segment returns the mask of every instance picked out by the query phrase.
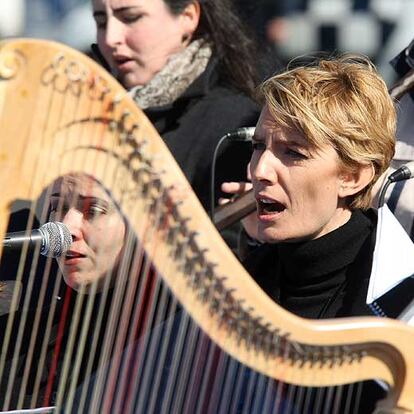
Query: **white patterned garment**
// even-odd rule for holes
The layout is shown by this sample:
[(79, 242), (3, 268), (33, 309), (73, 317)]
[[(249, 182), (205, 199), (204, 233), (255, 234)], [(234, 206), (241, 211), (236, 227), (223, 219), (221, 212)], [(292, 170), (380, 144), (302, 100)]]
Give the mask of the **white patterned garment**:
[[(391, 165), (393, 171), (408, 162), (414, 160), (414, 102), (412, 98), (409, 94), (405, 94), (401, 99), (397, 109), (398, 117), (396, 152)], [(391, 185), (387, 192), (386, 199), (387, 205), (397, 218), (410, 236), (414, 241), (414, 177), (412, 179), (396, 183)]]

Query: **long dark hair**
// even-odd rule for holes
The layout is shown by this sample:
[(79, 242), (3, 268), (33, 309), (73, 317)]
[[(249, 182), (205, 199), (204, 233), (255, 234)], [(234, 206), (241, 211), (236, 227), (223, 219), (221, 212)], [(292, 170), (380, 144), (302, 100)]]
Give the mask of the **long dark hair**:
[(201, 9), (200, 23), (195, 33), (195, 37), (208, 37), (211, 41), (213, 45), (214, 51), (221, 63), (220, 67), (222, 78), (228, 82), (236, 89), (244, 92), (253, 98), (255, 95), (255, 89), (259, 81), (259, 76), (257, 70), (257, 50), (252, 36), (249, 36), (248, 30), (242, 22), (236, 12), (231, 0), (163, 0), (173, 14), (178, 15), (190, 4), (195, 1), (199, 1)]

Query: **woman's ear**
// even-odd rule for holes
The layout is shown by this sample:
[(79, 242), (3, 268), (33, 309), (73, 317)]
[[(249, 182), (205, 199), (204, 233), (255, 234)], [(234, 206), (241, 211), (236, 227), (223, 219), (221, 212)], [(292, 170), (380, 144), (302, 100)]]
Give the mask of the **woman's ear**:
[(356, 194), (364, 188), (371, 182), (374, 177), (375, 173), (373, 165), (369, 164), (370, 165), (362, 165), (358, 168), (352, 171), (348, 171), (341, 174), (340, 180), (339, 197), (344, 198), (351, 196)]
[(187, 5), (181, 14), (180, 17), (182, 23), (183, 35), (183, 41), (187, 42), (190, 41), (199, 24), (201, 11), (201, 7), (198, 1), (194, 1)]

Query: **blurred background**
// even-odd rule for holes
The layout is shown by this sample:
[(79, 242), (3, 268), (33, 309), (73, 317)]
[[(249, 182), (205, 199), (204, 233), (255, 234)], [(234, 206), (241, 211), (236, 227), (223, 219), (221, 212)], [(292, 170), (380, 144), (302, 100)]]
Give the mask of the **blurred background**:
[[(318, 51), (346, 51), (363, 53), (373, 59), (389, 85), (394, 81), (394, 72), (387, 62), (408, 45), (414, 37), (414, 0), (234, 0), (246, 22), (257, 35), (261, 42), (268, 45), (277, 58), (284, 62), (300, 54)], [(23, 36), (57, 40), (88, 53), (95, 36), (95, 28), (91, 13), (90, 0), (1, 0), (0, 5), (0, 38)]]

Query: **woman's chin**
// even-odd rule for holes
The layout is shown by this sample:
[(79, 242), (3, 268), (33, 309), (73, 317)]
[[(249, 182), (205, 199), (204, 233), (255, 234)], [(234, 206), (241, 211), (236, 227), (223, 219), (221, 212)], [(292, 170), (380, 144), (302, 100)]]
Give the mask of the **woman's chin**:
[[(64, 273), (64, 280), (67, 285), (78, 292), (83, 293), (90, 293), (94, 290), (99, 292), (99, 286), (102, 283), (96, 283), (101, 279), (96, 277), (91, 277), (91, 275), (74, 274), (66, 275)], [(93, 286), (98, 285), (95, 287)]]
[(143, 73), (139, 75), (135, 73), (126, 73), (122, 74), (119, 74), (118, 77), (119, 80), (126, 89), (129, 90), (135, 87), (140, 86), (144, 86), (150, 82), (151, 80), (155, 75), (151, 73)]
[(280, 243), (285, 242), (292, 242), (299, 241), (300, 239), (299, 235), (286, 232), (282, 232), (280, 229), (276, 230), (269, 227), (265, 229), (259, 230), (258, 235), (259, 240), (265, 243), (272, 244)]
[(282, 236), (281, 232), (276, 230), (270, 226), (260, 226), (259, 224), (258, 233), (258, 238), (263, 242), (272, 244), (273, 243), (278, 243), (284, 240), (283, 236)]

